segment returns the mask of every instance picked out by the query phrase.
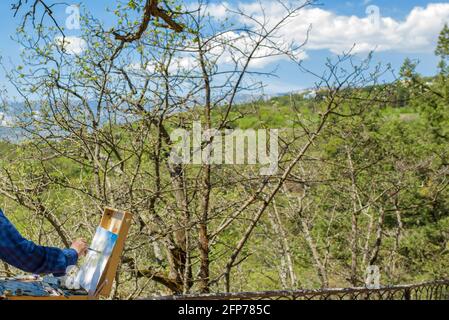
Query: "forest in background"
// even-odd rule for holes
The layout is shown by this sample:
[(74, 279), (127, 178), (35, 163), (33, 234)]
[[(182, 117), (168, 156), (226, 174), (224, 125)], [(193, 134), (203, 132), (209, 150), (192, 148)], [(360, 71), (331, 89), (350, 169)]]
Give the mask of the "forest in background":
[[(80, 236), (91, 239), (105, 206), (132, 211), (134, 221), (114, 288), (113, 298), (130, 299), (161, 294), (170, 294), (364, 286), (367, 266), (379, 266), (383, 285), (407, 283), (446, 278), (449, 261), (449, 27), (443, 28), (435, 53), (440, 58), (439, 75), (424, 78), (415, 71), (417, 62), (407, 59), (393, 83), (382, 83), (382, 76), (393, 71), (387, 66), (373, 65), (371, 55), (363, 58), (350, 52), (329, 60), (324, 74), (315, 74), (298, 61), (303, 44), (284, 43), (275, 35), (281, 26), (313, 1), (286, 4), (282, 18), (276, 22), (234, 11), (255, 27), (247, 28), (232, 21), (217, 21), (211, 18), (202, 3), (192, 12), (170, 15), (184, 30), (172, 30), (158, 20), (150, 20), (145, 31), (131, 13), (145, 11), (145, 1), (127, 1), (116, 10), (117, 27), (111, 31), (87, 12), (82, 17), (83, 38), (88, 46), (81, 56), (67, 53), (64, 41), (53, 41), (61, 32), (57, 26), (37, 26), (31, 34), (25, 25), (20, 28), (17, 39), (24, 47), (22, 63), (8, 75), (24, 102), (19, 106), (4, 98), (0, 111), (16, 114), (13, 127), (20, 132), (21, 140), (0, 141), (0, 206), (26, 237), (44, 245), (69, 246), (71, 240)], [(169, 135), (176, 127), (191, 130), (194, 121), (200, 121), (205, 128), (230, 129), (279, 129), (279, 171), (272, 176), (262, 176), (255, 165), (175, 164), (169, 160), (174, 142)], [(305, 72), (316, 76), (316, 97), (294, 94), (242, 103), (237, 100), (240, 94), (258, 95), (264, 88), (263, 77), (250, 67), (255, 60), (280, 55), (297, 62), (299, 78)], [(18, 272), (0, 263), (0, 275), (12, 275)], [(203, 142), (204, 149), (213, 142), (207, 138)]]

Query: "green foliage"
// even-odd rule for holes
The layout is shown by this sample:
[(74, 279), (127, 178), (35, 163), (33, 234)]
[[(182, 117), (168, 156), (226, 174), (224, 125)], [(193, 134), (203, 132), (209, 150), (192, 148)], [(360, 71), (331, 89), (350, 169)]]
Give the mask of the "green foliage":
[(449, 64), (448, 66), (449, 58), (449, 27), (446, 23), (445, 25), (439, 36), (437, 48), (436, 47), (435, 53), (439, 58), (440, 56), (441, 60), (439, 66), (441, 70), (441, 72), (446, 74), (447, 76), (449, 73)]

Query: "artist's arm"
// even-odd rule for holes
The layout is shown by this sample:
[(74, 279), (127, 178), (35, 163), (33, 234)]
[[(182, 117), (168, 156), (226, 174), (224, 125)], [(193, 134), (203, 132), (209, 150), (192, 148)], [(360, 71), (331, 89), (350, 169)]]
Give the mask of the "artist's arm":
[(17, 230), (5, 216), (0, 209), (0, 259), (11, 265), (24, 271), (36, 274), (54, 274), (57, 276), (64, 275), (68, 266), (76, 264), (79, 255), (84, 253), (87, 247), (85, 243), (79, 240), (74, 242), (72, 248), (63, 250), (58, 248), (45, 247), (37, 245), (30, 241), (23, 238)]

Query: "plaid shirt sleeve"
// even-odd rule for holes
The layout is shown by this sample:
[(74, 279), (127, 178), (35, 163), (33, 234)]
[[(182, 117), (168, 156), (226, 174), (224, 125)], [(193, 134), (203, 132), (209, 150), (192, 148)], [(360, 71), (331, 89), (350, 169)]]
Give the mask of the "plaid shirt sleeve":
[(17, 230), (0, 209), (0, 259), (13, 266), (26, 272), (37, 274), (53, 274), (56, 276), (61, 276), (65, 274), (68, 266), (75, 265), (78, 259), (77, 251), (70, 249), (63, 250), (55, 248), (39, 246), (23, 238)]

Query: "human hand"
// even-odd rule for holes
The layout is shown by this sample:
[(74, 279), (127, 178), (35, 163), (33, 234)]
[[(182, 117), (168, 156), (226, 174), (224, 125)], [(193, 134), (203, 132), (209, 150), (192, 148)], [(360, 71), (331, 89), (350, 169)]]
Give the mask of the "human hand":
[(87, 241), (84, 239), (77, 239), (72, 243), (71, 248), (77, 251), (79, 257), (85, 256), (87, 253), (88, 248)]

